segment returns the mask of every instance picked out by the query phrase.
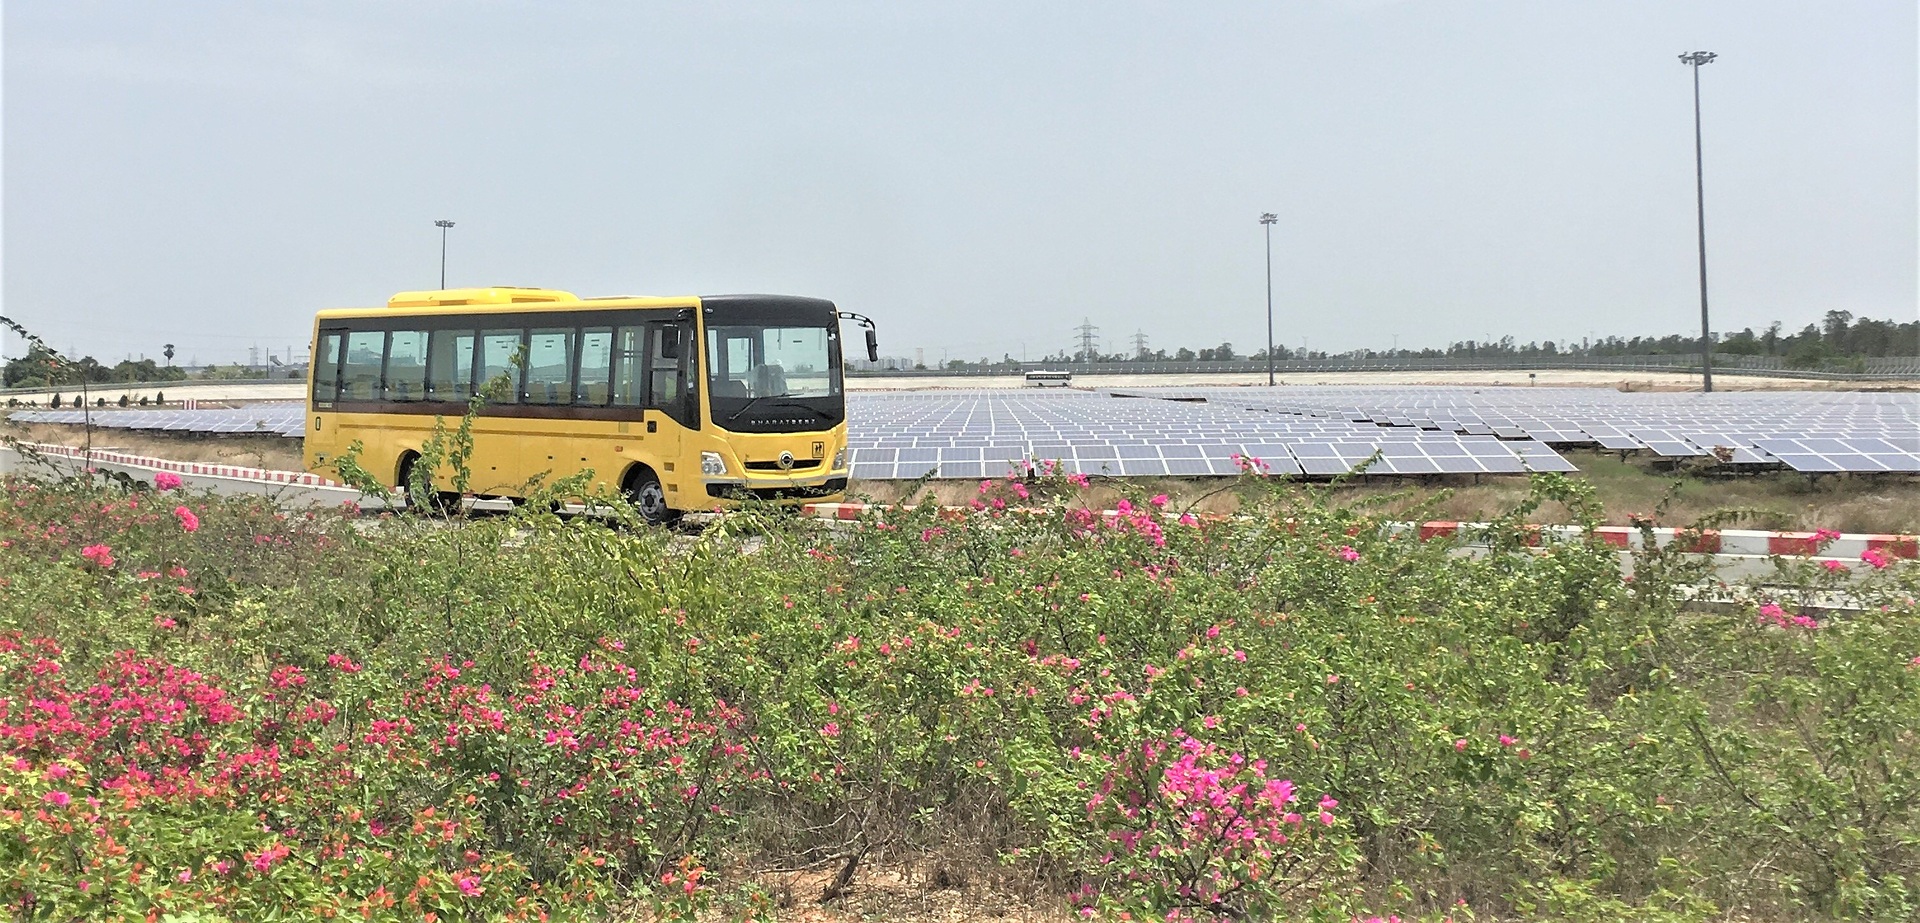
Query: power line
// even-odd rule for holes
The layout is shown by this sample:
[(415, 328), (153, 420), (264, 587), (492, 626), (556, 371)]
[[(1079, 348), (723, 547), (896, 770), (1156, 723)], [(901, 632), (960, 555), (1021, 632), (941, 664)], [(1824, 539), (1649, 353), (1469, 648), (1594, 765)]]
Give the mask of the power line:
[(1131, 338), (1137, 357), (1144, 358), (1148, 355), (1148, 337), (1141, 331), (1137, 329), (1136, 334)]

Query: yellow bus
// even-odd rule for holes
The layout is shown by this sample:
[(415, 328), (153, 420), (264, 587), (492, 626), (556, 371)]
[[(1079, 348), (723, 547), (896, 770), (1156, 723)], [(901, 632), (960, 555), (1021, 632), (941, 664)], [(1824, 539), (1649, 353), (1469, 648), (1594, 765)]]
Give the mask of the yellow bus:
[(336, 471), (341, 454), (358, 441), (359, 465), (389, 484), (405, 487), (439, 416), (453, 426), (477, 391), (504, 374), (512, 385), (504, 394), (490, 395), (474, 424), (469, 486), (476, 496), (519, 498), (536, 477), (551, 481), (591, 470), (593, 488), (623, 491), (650, 522), (668, 523), (684, 512), (735, 506), (749, 498), (801, 502), (841, 497), (848, 480), (841, 319), (865, 326), (867, 356), (878, 357), (873, 322), (822, 299), (764, 295), (581, 298), (559, 290), (498, 287), (399, 293), (383, 308), (323, 310), (315, 317), (304, 462), (312, 472)]

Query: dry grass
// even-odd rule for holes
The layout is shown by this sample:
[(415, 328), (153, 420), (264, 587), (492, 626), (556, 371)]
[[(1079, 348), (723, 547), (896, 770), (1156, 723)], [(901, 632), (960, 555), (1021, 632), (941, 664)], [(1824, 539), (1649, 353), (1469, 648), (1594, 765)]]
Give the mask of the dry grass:
[[(1809, 476), (1783, 471), (1743, 475), (1722, 474), (1723, 469), (1664, 468), (1659, 462), (1637, 458), (1623, 459), (1609, 452), (1564, 452), (1581, 471), (1574, 476), (1593, 484), (1610, 524), (1628, 525), (1631, 516), (1657, 513), (1662, 525), (1687, 525), (1714, 514), (1740, 513), (1727, 527), (1798, 530), (1830, 528), (1846, 532), (1920, 533), (1920, 478), (1909, 476)], [(1361, 480), (1331, 488), (1342, 501), (1373, 503), (1390, 516), (1480, 522), (1515, 507), (1527, 494), (1527, 480), (1516, 476), (1443, 477), (1415, 479), (1385, 477)], [(1221, 479), (1137, 479), (1126, 484), (1097, 481), (1088, 505), (1107, 506), (1124, 494), (1168, 494), (1172, 508), (1215, 513), (1235, 512), (1248, 486)], [(964, 503), (977, 495), (978, 481), (932, 481), (920, 486), (911, 499), (929, 496), (939, 503)], [(858, 482), (852, 492), (875, 502), (899, 502), (914, 486), (904, 482)], [(1535, 522), (1566, 521), (1566, 509), (1550, 503), (1528, 517)]]
[[(280, 470), (303, 470), (300, 441), (277, 436), (170, 433), (152, 433), (132, 430), (99, 428), (92, 433), (92, 448), (119, 451), (179, 461), (235, 465)], [(25, 442), (78, 446), (86, 442), (86, 434), (81, 427), (62, 424), (26, 424), (0, 423), (0, 436), (15, 438)]]

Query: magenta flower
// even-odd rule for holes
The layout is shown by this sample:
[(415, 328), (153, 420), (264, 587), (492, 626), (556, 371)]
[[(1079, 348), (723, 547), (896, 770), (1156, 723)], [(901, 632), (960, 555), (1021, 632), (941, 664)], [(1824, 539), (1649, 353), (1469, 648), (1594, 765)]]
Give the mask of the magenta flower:
[(82, 556), (103, 568), (110, 568), (114, 566), (115, 560), (108, 545), (104, 544), (93, 544), (84, 547), (81, 552)]
[(1338, 550), (1337, 554), (1341, 559), (1348, 562), (1352, 562), (1356, 561), (1360, 558), (1360, 554), (1352, 546), (1343, 546)]
[(200, 526), (200, 521), (196, 514), (189, 508), (183, 505), (175, 508), (173, 512), (183, 530), (190, 533), (197, 531)]
[(483, 890), (478, 877), (473, 875), (465, 875), (454, 878), (455, 883), (464, 896), (472, 897), (480, 895)]
[(1468, 741), (1463, 738), (1454, 740), (1454, 748), (1458, 752), (1464, 752), (1468, 746)]
[(1891, 558), (1880, 550), (1871, 548), (1861, 553), (1860, 560), (1876, 569), (1883, 569), (1891, 565)]
[(1505, 734), (1501, 734), (1498, 739), (1501, 746), (1506, 747), (1512, 746), (1517, 743), (1517, 739), (1511, 736)]
[(167, 491), (179, 488), (183, 481), (176, 475), (171, 472), (160, 471), (155, 473), (153, 480), (154, 488), (163, 491)]
[(830, 721), (821, 727), (820, 733), (827, 738), (837, 738), (841, 732), (840, 726), (835, 722)]
[(71, 802), (71, 796), (66, 791), (54, 790), (45, 794), (44, 800), (58, 807), (65, 807)]
[(1843, 573), (1848, 571), (1847, 565), (1837, 560), (1828, 559), (1821, 562), (1824, 568), (1830, 572), (1838, 572)]

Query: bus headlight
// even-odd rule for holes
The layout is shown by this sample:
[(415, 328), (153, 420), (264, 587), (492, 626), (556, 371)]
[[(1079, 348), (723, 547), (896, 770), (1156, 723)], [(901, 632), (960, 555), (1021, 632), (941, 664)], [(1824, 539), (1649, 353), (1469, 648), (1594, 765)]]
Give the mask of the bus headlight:
[(710, 451), (702, 451), (700, 455), (701, 463), (701, 472), (703, 476), (718, 477), (726, 474), (726, 466), (723, 458), (719, 453)]
[(846, 448), (841, 448), (834, 456), (830, 470), (844, 470), (846, 463)]

